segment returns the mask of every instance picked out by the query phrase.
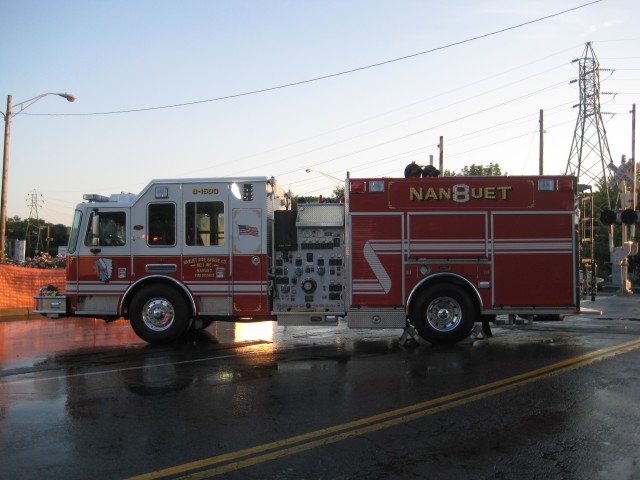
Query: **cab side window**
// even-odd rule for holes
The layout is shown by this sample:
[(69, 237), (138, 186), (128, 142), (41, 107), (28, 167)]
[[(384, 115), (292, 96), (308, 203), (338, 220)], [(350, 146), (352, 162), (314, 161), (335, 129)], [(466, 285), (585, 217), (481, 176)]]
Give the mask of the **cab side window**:
[[(126, 216), (125, 212), (106, 212), (91, 212), (85, 238), (85, 246), (122, 246), (126, 245)], [(92, 226), (96, 215), (98, 215), (98, 229), (97, 244), (94, 243), (93, 230)]]
[(187, 202), (185, 214), (185, 241), (188, 246), (221, 246), (225, 244), (224, 206), (224, 202)]
[(149, 246), (174, 246), (176, 243), (176, 207), (174, 203), (154, 203), (148, 205), (148, 233), (147, 242)]

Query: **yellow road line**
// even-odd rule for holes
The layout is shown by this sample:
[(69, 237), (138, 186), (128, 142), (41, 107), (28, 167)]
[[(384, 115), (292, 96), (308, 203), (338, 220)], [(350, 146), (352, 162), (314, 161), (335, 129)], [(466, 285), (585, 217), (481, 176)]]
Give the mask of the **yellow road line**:
[(391, 427), (505, 392), (549, 377), (557, 374), (566, 372), (640, 348), (640, 338), (632, 341), (601, 349), (548, 365), (544, 367), (500, 380), (398, 409), (338, 425), (291, 437), (281, 440), (180, 465), (134, 477), (130, 480), (150, 480), (183, 474), (189, 471), (215, 466), (207, 470), (197, 472), (180, 478), (191, 480), (206, 478), (284, 457), (357, 436)]

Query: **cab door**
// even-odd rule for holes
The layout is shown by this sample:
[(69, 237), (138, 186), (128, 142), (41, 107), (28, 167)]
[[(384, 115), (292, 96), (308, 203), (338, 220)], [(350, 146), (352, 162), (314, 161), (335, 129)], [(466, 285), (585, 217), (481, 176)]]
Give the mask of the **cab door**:
[(116, 315), (120, 298), (131, 282), (131, 242), (127, 233), (130, 227), (130, 209), (126, 207), (103, 207), (96, 203), (96, 207), (89, 210), (77, 241), (78, 246), (77, 275), (78, 313), (101, 315)]
[(231, 269), (229, 223), (228, 218), (229, 184), (214, 182), (184, 184), (183, 193), (183, 214), (182, 274), (184, 283), (192, 290), (200, 315), (231, 315), (232, 305)]
[(161, 276), (170, 277), (179, 281), (181, 277), (181, 240), (180, 233), (182, 190), (180, 184), (173, 182), (159, 182), (153, 184), (143, 192), (132, 208), (131, 216), (132, 227), (131, 231), (132, 247), (132, 275), (136, 282), (147, 276)]

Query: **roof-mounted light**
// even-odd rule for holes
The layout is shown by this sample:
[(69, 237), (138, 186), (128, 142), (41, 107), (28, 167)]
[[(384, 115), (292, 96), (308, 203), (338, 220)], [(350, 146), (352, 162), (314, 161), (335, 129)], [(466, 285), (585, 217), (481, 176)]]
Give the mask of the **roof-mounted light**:
[(366, 181), (362, 180), (351, 180), (350, 183), (350, 193), (366, 193), (367, 189), (366, 188)]
[(373, 180), (369, 182), (369, 191), (372, 193), (379, 193), (384, 192), (385, 188), (385, 182), (382, 180)]
[(97, 194), (84, 194), (82, 199), (91, 202), (108, 202), (109, 198), (108, 197)]
[(538, 190), (541, 191), (553, 191), (554, 189), (554, 179), (550, 179), (546, 178), (548, 179), (539, 179), (538, 182)]
[(574, 189), (574, 183), (572, 179), (570, 178), (560, 178), (557, 183), (557, 187), (558, 191), (573, 191)]

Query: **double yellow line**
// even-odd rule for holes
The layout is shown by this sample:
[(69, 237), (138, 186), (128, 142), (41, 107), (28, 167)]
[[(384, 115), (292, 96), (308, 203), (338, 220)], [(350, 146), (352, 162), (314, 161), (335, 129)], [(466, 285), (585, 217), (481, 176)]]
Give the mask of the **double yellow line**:
[[(631, 341), (598, 350), (548, 365), (544, 367), (504, 379), (387, 412), (281, 440), (164, 469), (134, 477), (130, 480), (148, 480), (169, 477), (192, 480), (208, 478), (265, 462), (285, 457), (357, 436), (391, 427), (486, 398), (603, 360), (640, 348), (640, 339)], [(195, 472), (187, 475), (190, 470)]]

